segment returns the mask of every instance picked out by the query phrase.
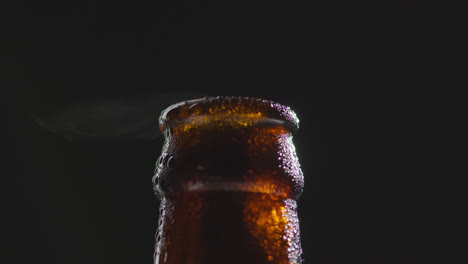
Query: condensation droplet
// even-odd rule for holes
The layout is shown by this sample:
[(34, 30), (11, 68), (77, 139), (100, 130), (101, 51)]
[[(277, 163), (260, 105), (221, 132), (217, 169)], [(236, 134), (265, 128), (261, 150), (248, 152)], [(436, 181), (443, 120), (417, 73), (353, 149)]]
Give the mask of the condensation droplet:
[(160, 176), (156, 175), (153, 177), (153, 185), (158, 185), (159, 183), (159, 177)]
[(173, 165), (173, 158), (174, 160), (173, 156), (171, 156), (169, 155), (165, 164), (167, 170), (168, 169)]

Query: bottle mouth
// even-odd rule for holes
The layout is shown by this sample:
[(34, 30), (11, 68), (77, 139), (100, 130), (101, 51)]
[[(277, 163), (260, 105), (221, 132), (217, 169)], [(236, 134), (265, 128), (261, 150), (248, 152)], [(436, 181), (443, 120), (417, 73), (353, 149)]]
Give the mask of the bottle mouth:
[(283, 126), (292, 132), (298, 131), (299, 125), (299, 120), (293, 110), (286, 106), (273, 101), (259, 98), (228, 96), (218, 96), (214, 97), (206, 97), (184, 101), (171, 105), (161, 112), (159, 123), (160, 128), (163, 133), (166, 128), (171, 128), (180, 125), (184, 126), (191, 125), (189, 126), (208, 124), (214, 124), (240, 126), (246, 126), (262, 124), (274, 124)]

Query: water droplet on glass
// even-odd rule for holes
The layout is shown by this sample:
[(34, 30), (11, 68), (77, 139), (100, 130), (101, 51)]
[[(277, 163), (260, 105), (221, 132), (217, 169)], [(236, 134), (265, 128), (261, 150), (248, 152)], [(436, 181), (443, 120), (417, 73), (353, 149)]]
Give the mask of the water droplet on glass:
[(159, 183), (159, 177), (160, 176), (157, 175), (153, 176), (153, 177), (152, 181), (154, 185), (158, 185)]
[(174, 160), (173, 156), (169, 155), (166, 162), (165, 167), (166, 165), (166, 169), (169, 169), (173, 164), (173, 158)]

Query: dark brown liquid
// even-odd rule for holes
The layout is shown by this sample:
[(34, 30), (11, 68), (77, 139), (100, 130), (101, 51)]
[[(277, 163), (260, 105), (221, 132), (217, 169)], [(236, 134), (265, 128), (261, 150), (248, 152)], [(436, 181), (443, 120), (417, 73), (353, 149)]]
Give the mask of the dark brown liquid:
[(158, 242), (155, 263), (181, 264), (238, 263), (253, 264), (274, 263), (279, 264), (300, 263), (300, 256), (301, 252), (295, 200), (287, 199), (283, 196), (261, 193), (237, 191), (213, 190), (214, 191), (185, 192), (170, 196), (162, 200), (162, 211), (160, 227), (157, 238)]

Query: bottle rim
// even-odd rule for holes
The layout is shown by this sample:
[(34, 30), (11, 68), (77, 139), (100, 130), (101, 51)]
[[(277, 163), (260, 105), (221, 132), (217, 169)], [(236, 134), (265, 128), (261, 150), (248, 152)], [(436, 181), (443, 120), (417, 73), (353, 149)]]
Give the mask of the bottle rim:
[(289, 107), (274, 101), (260, 98), (233, 96), (208, 96), (200, 98), (178, 102), (169, 106), (160, 113), (159, 125), (162, 132), (168, 127), (172, 127), (181, 124), (187, 124), (215, 117), (219, 119), (226, 119), (250, 122), (257, 124), (265, 123), (282, 125), (292, 132), (296, 132), (299, 128), (299, 120), (295, 112)]

